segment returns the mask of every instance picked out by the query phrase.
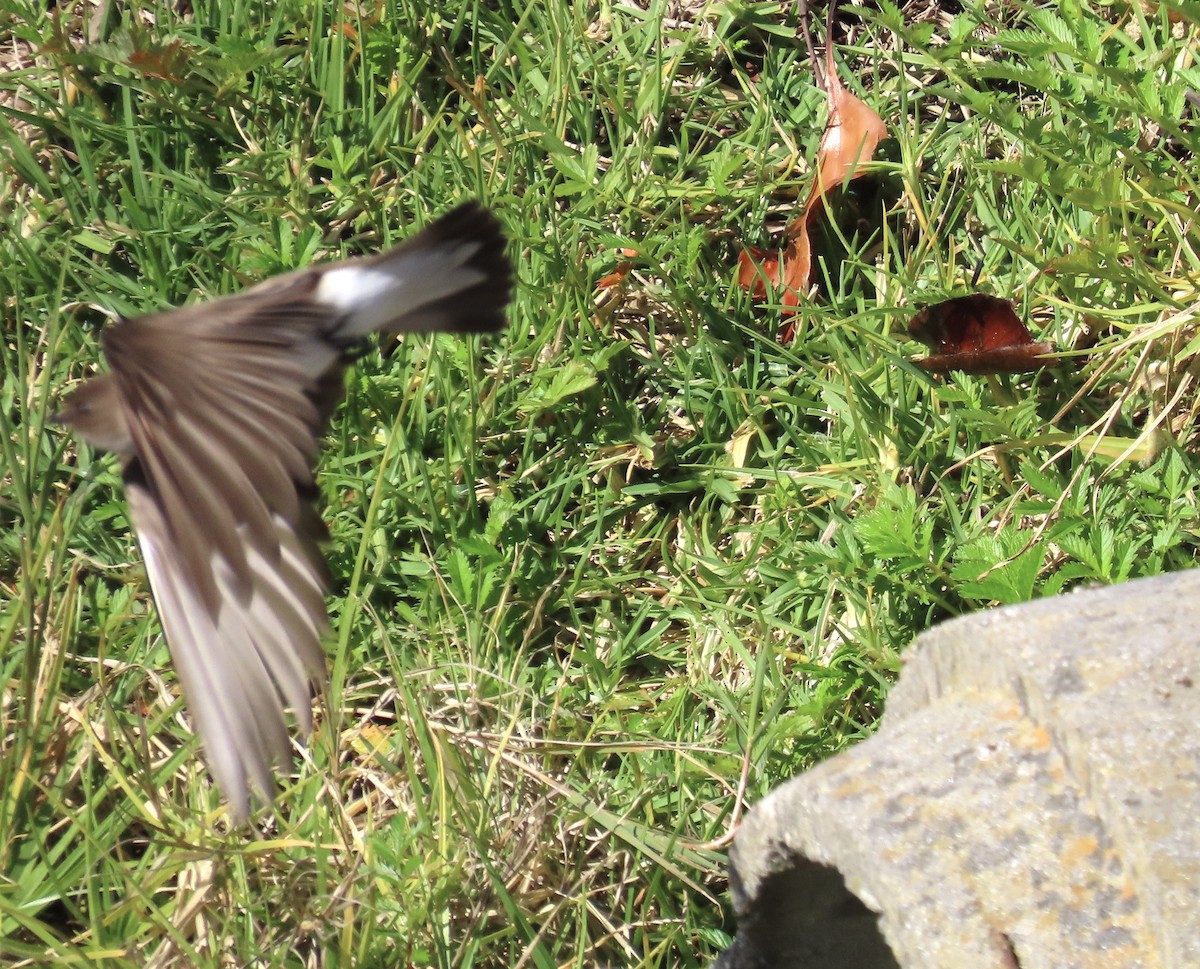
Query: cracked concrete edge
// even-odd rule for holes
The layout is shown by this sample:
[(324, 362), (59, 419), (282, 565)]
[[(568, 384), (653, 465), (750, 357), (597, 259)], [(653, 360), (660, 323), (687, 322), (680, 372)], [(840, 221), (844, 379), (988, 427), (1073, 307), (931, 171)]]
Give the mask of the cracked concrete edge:
[[(1200, 864), (1192, 820), (1200, 803), (1200, 749), (1191, 734), (1200, 713), (1196, 602), (1200, 572), (1189, 572), (997, 610), (949, 622), (918, 638), (875, 737), (783, 785), (755, 807), (739, 833), (731, 856), (740, 939), (723, 966), (810, 965), (832, 920), (805, 923), (795, 904), (769, 896), (781, 873), (824, 865), (844, 878), (844, 889), (880, 915), (877, 928), (901, 966), (1200, 966)], [(805, 956), (805, 961), (778, 961), (755, 943), (756, 933)], [(787, 918), (755, 916), (764, 904), (805, 928), (787, 935)]]
[(1121, 850), (1167, 965), (1200, 965), (1200, 836), (1191, 820), (1200, 817), (1200, 743), (1195, 726), (1200, 720), (1200, 569), (989, 611), (946, 623), (919, 637), (905, 672), (889, 698), (883, 726), (960, 689), (984, 689), (1000, 680), (1014, 694), (1025, 716), (1043, 727), (1063, 758), (1082, 793), (1090, 799)]

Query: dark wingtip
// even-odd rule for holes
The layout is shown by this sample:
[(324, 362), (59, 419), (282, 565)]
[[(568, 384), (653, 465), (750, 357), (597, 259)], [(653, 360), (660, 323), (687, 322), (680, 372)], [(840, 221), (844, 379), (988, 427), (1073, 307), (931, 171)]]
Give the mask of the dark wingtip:
[(439, 242), (469, 241), (480, 243), (479, 248), (467, 264), (484, 274), (485, 278), (473, 287), (455, 296), (455, 303), (459, 306), (472, 308), (470, 313), (456, 313), (457, 331), (462, 332), (496, 332), (506, 325), (505, 309), (511, 300), (514, 283), (513, 265), (507, 254), (507, 238), (502, 224), (495, 214), (477, 200), (470, 200), (459, 205), (424, 229), (420, 237)]

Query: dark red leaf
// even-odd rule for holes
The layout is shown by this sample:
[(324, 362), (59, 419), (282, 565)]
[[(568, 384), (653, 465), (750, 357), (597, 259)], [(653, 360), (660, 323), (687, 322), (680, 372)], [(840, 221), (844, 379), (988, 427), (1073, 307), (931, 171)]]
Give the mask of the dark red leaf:
[(915, 361), (919, 366), (936, 373), (955, 371), (978, 375), (1027, 372), (1054, 365), (1054, 361), (1041, 358), (1056, 351), (1051, 343), (1034, 342), (1027, 327), (1017, 316), (1010, 301), (984, 294), (972, 294), (948, 300), (922, 310), (908, 324), (909, 335), (931, 347), (937, 354)]

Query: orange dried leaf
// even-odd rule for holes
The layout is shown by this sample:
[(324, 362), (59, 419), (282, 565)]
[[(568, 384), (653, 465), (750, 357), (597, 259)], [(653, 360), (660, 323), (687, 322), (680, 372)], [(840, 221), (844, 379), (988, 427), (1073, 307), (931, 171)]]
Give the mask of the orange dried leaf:
[[(798, 306), (801, 298), (812, 286), (812, 257), (810, 231), (813, 223), (825, 208), (826, 193), (861, 175), (857, 165), (872, 158), (879, 144), (888, 135), (882, 117), (844, 87), (837, 76), (833, 54), (832, 31), (834, 6), (830, 4), (830, 30), (827, 38), (825, 71), (828, 94), (828, 121), (819, 145), (815, 166), (815, 177), (801, 212), (787, 227), (787, 245), (779, 257), (751, 247), (739, 254), (738, 283), (759, 298), (767, 296), (766, 282), (783, 289), (781, 301), (786, 311)], [(789, 339), (793, 328), (789, 325), (783, 331), (783, 340)], [(807, 19), (803, 12), (805, 33), (808, 34)]]
[(818, 150), (817, 161), (818, 174), (810, 195), (809, 211), (813, 209), (812, 202), (850, 178), (860, 177), (861, 172), (855, 173), (857, 165), (872, 158), (879, 144), (888, 134), (881, 116), (846, 89), (837, 77), (831, 43), (827, 46), (826, 67), (828, 90), (829, 119)]
[(783, 279), (785, 291), (782, 301), (785, 307), (798, 305), (801, 294), (807, 293), (812, 284), (812, 260), (810, 234), (812, 223), (824, 209), (826, 193), (847, 181), (862, 176), (857, 164), (871, 159), (879, 144), (887, 134), (886, 126), (878, 114), (844, 87), (837, 76), (832, 44), (828, 42), (826, 58), (829, 116), (818, 150), (815, 177), (802, 213), (788, 227), (789, 243), (784, 255)]
[(783, 255), (783, 267), (782, 278), (784, 289), (782, 301), (783, 307), (795, 307), (799, 305), (800, 296), (807, 293), (811, 287), (812, 280), (811, 261), (811, 243), (809, 233), (809, 220), (807, 212), (790, 224), (787, 231), (788, 243)]
[(614, 271), (602, 277), (596, 282), (595, 287), (597, 290), (601, 290), (613, 288), (621, 284), (631, 269), (634, 263), (627, 261), (621, 261)]
[(127, 59), (128, 66), (137, 70), (147, 76), (173, 83), (180, 83), (184, 79), (187, 62), (187, 55), (180, 40), (176, 39), (165, 45), (155, 45), (145, 49), (135, 49), (130, 52)]
[(768, 295), (767, 284), (776, 289), (780, 281), (780, 255), (778, 251), (751, 246), (743, 249), (738, 256), (737, 282), (741, 288), (751, 291), (755, 299), (766, 299)]

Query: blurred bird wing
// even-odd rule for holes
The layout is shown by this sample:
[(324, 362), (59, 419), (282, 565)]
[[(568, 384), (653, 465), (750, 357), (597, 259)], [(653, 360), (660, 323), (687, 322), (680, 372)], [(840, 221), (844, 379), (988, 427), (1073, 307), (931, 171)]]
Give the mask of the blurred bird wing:
[(241, 818), (247, 813), (249, 788), (270, 792), (270, 760), (288, 754), (284, 702), (310, 727), (310, 681), (323, 681), (325, 660), (319, 639), (328, 621), (323, 596), (328, 574), (317, 544), (325, 530), (309, 503), (315, 494), (311, 470), (317, 435), (343, 391), (340, 378), (346, 348), (372, 330), (492, 331), (502, 326), (513, 279), (500, 223), (477, 203), (467, 202), (388, 253), (296, 271), (230, 296), (117, 324), (105, 333), (105, 349), (136, 453), (125, 465), (132, 514), (168, 643), (217, 781)]
[(315, 495), (310, 465), (322, 416), (313, 398), (321, 381), (310, 376), (340, 370), (340, 352), (314, 337), (329, 316), (306, 301), (258, 301), (242, 296), (122, 323), (109, 334), (105, 351), (120, 389), (137, 455), (125, 467), (127, 495), (160, 617), (191, 710), (217, 780), (239, 818), (247, 814), (249, 788), (271, 794), (269, 762), (290, 752), (283, 706), (291, 705), (306, 732), (311, 729), (311, 683), (325, 680), (325, 659), (320, 640), (327, 623), (324, 597), (328, 573), (318, 546), (325, 529), (309, 503)]
[(275, 561), (267, 560), (252, 543), (247, 543), (248, 584), (216, 556), (213, 565), (220, 605), (214, 613), (203, 599), (173, 539), (162, 507), (134, 462), (127, 474), (127, 496), (160, 618), (195, 727), (204, 744), (211, 769), (237, 820), (248, 817), (250, 790), (255, 789), (269, 799), (273, 790), (272, 761), (286, 762), (291, 753), (282, 702), (292, 707), (305, 733), (311, 730), (311, 683), (324, 677), (325, 656), (320, 643), (326, 626), (323, 576), (312, 561), (308, 538), (279, 516), (272, 516), (280, 553)]

